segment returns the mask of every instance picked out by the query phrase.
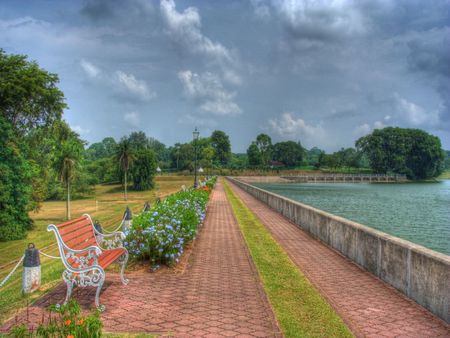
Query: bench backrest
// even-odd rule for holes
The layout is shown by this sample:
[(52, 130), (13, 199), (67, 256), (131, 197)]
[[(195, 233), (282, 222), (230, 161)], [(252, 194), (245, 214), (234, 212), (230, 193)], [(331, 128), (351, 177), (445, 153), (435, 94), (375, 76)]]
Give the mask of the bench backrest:
[(90, 246), (98, 246), (93, 228), (92, 221), (88, 215), (84, 215), (79, 218), (67, 221), (56, 226), (61, 237), (66, 246), (72, 249), (77, 250), (83, 249)]
[[(96, 261), (96, 259), (88, 254), (90, 253), (86, 251), (78, 253), (72, 250), (82, 250), (91, 247), (96, 247), (96, 251), (101, 253), (101, 250), (95, 236), (94, 229), (90, 216), (86, 214), (78, 218), (56, 225), (52, 224), (47, 227), (48, 231), (53, 231), (56, 237), (61, 258), (65, 266), (71, 270), (81, 268), (86, 265), (90, 265)], [(83, 262), (79, 261), (83, 258)]]

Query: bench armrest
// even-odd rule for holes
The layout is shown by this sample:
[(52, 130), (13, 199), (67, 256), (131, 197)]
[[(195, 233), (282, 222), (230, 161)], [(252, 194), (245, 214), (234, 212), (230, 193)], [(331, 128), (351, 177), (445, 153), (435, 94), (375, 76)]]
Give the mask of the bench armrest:
[(126, 237), (124, 233), (119, 231), (109, 234), (103, 234), (101, 235), (103, 238), (101, 242), (102, 246), (102, 250), (103, 248), (107, 250), (118, 248), (123, 248), (123, 241)]

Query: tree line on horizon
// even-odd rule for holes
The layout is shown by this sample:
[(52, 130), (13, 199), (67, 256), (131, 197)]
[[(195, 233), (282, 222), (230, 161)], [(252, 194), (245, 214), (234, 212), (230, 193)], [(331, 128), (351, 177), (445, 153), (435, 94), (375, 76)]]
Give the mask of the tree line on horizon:
[(356, 141), (355, 148), (348, 148), (329, 154), (319, 148), (305, 149), (299, 141), (284, 141), (273, 144), (269, 135), (261, 134), (250, 144), (245, 154), (232, 154), (230, 138), (224, 131), (216, 130), (209, 136), (185, 143), (177, 143), (169, 147), (141, 131), (132, 133), (118, 140), (108, 137), (99, 142), (88, 145), (63, 119), (63, 112), (67, 107), (63, 93), (57, 86), (59, 81), (58, 76), (43, 69), (23, 55), (8, 55), (0, 48), (0, 241), (24, 238), (28, 229), (33, 225), (28, 213), (33, 210), (37, 211), (44, 200), (66, 200), (66, 216), (70, 219), (70, 200), (92, 194), (97, 183), (122, 183), (125, 189), (124, 196), (126, 200), (128, 186), (136, 191), (153, 188), (153, 181), (158, 165), (163, 171), (192, 173), (194, 169), (194, 158), (197, 153), (198, 163), (208, 175), (214, 170), (227, 170), (300, 168), (338, 170), (343, 168), (366, 169), (378, 173), (391, 173), (406, 174), (409, 178), (418, 179), (434, 177), (440, 174), (444, 168), (449, 168), (449, 153), (442, 150), (439, 138), (418, 129), (394, 128), (390, 127), (374, 131)]

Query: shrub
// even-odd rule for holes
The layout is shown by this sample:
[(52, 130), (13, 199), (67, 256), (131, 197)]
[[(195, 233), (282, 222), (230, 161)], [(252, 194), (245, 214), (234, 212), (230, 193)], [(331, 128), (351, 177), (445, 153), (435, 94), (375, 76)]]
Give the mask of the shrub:
[(162, 202), (156, 205), (148, 211), (142, 213), (134, 218), (130, 230), (126, 232), (126, 237), (125, 245), (133, 258), (140, 260), (149, 260), (153, 266), (160, 263), (170, 265), (176, 263), (183, 252), (186, 244), (194, 239), (197, 233), (198, 225), (202, 223), (205, 216), (205, 210), (208, 199), (209, 193), (206, 191), (198, 189), (190, 189), (186, 191), (181, 191), (170, 196)]
[[(62, 337), (85, 338), (94, 338), (101, 337), (102, 333), (102, 327), (103, 325), (98, 310), (95, 310), (90, 316), (82, 316), (80, 306), (75, 300), (71, 299), (66, 305), (58, 306), (52, 304), (49, 308), (49, 318), (47, 322), (44, 322), (44, 316), (42, 322), (38, 327), (36, 331), (27, 329), (29, 328), (24, 324), (16, 326), (11, 329), (10, 335), (14, 337)], [(51, 315), (56, 312), (57, 316)]]

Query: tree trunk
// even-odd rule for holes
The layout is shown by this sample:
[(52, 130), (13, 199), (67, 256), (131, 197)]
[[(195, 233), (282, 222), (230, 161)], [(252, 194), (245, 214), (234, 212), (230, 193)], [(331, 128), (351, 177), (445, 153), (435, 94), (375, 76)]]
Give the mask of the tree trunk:
[(71, 219), (70, 206), (70, 181), (71, 180), (67, 179), (67, 193), (66, 210), (66, 216), (67, 220), (69, 220)]
[(127, 171), (125, 171), (124, 182), (124, 200), (127, 201)]

